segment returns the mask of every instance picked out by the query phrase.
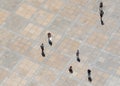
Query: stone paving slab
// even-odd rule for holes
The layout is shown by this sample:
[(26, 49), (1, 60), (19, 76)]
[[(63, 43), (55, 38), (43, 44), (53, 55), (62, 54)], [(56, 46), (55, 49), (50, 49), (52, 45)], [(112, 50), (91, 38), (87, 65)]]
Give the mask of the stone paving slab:
[[(0, 86), (119, 86), (120, 84), (120, 26), (119, 21), (120, 23), (120, 0), (5, 0), (0, 0)], [(100, 21), (99, 12), (99, 2), (103, 1), (104, 7), (103, 6), (104, 13), (103, 20), (105, 25), (101, 25)], [(52, 35), (53, 44), (51, 47), (48, 43), (47, 35), (50, 32)], [(45, 49), (45, 57), (42, 57), (41, 52), (40, 46), (43, 42)], [(91, 69), (92, 82), (88, 82), (88, 77), (87, 70)], [(80, 62), (77, 63), (76, 52), (78, 48), (80, 52)], [(68, 69), (71, 65), (73, 68), (73, 74), (69, 73)]]

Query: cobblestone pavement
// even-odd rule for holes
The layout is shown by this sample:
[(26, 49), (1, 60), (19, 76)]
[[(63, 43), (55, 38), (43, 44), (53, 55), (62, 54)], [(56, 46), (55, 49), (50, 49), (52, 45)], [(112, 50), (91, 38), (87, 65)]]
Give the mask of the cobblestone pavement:
[[(120, 86), (120, 0), (103, 0), (104, 7), (103, 8), (104, 12), (103, 20), (106, 25), (101, 25), (100, 21), (99, 12), (99, 4), (101, 0), (0, 0), (0, 86)], [(53, 46), (48, 45), (47, 32), (51, 32), (53, 36)], [(40, 44), (44, 43), (45, 47), (45, 51), (46, 57), (42, 57), (41, 54)], [(90, 83), (87, 77), (87, 70), (91, 68), (92, 78), (94, 80)], [(76, 52), (78, 48), (80, 51), (80, 63), (76, 61)], [(73, 74), (70, 74), (68, 71), (69, 66), (73, 66)]]

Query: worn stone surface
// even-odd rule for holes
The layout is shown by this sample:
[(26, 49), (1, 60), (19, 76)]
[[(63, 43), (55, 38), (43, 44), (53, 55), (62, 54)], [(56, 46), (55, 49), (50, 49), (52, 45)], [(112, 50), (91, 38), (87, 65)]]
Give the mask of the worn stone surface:
[[(100, 22), (99, 11), (99, 4), (101, 0), (0, 0), (0, 86), (119, 86), (120, 84), (120, 23), (120, 13), (119, 9), (120, 5), (120, 0), (102, 0), (104, 5), (103, 9), (104, 13), (103, 19), (104, 23), (103, 27)], [(47, 35), (50, 32), (52, 35), (53, 46), (48, 45), (48, 40)], [(45, 57), (42, 57), (41, 52), (40, 46), (43, 42), (45, 51)], [(86, 70), (91, 69), (91, 74), (92, 80), (91, 84), (88, 80), (88, 75)], [(80, 62), (77, 63), (76, 52), (78, 48), (80, 52)], [(68, 70), (71, 65), (73, 68), (73, 74), (70, 74)]]

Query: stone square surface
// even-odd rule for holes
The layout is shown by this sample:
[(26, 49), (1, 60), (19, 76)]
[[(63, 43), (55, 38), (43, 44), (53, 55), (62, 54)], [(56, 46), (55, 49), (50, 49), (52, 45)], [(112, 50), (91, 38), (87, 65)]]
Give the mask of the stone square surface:
[[(87, 4), (89, 0), (83, 0), (85, 1), (81, 0), (69, 0), (70, 3), (75, 3), (76, 5), (85, 6), (85, 4)], [(93, 1), (94, 1), (95, 0), (93, 0)]]
[(72, 86), (77, 86), (78, 85), (78, 81), (77, 81), (70, 77), (68, 77), (64, 75), (58, 80), (58, 82), (54, 85), (61, 86), (69, 86), (67, 85), (71, 86), (74, 85)]
[(0, 60), (0, 65), (10, 70), (12, 70), (15, 66), (16, 65), (20, 58), (20, 56), (19, 58), (16, 54), (9, 51), (5, 51), (1, 57)]
[(27, 25), (24, 30), (21, 31), (21, 34), (25, 35), (25, 36), (34, 40), (39, 36), (43, 29), (42, 30), (42, 26), (41, 28), (31, 23)]
[[(57, 76), (58, 75), (57, 72), (55, 72), (54, 70), (51, 69), (46, 67), (45, 68), (41, 68), (42, 69), (35, 74), (35, 76), (34, 76), (35, 80), (40, 83), (40, 85), (51, 86), (55, 80), (57, 79)], [(47, 80), (47, 81), (46, 81)], [(46, 82), (47, 82), (47, 83)]]
[(15, 34), (11, 32), (6, 29), (1, 29), (0, 32), (0, 45), (7, 46), (10, 42), (13, 38), (14, 40)]
[(67, 4), (69, 5), (65, 5), (63, 9), (61, 10), (60, 14), (64, 17), (65, 17), (69, 20), (74, 21), (77, 16), (78, 16), (80, 12), (80, 8), (78, 6), (71, 4)]
[(87, 43), (94, 46), (98, 48), (103, 48), (107, 42), (109, 37), (106, 35), (102, 33), (96, 32), (94, 32), (88, 37), (87, 42)]
[(5, 21), (9, 14), (9, 13), (4, 10), (0, 10), (0, 26), (3, 22), (4, 24), (4, 20)]
[(14, 40), (9, 44), (9, 48), (20, 53), (25, 53), (31, 45), (31, 42), (30, 41), (25, 39), (25, 38), (20, 37), (16, 37), (15, 40)]
[(69, 36), (72, 38), (79, 39), (77, 40), (84, 41), (85, 39), (88, 35), (92, 29), (93, 28), (88, 28), (86, 27), (88, 26), (84, 25), (77, 24), (75, 25), (69, 30), (68, 35)]
[(50, 11), (54, 12), (55, 13), (59, 11), (64, 5), (64, 0), (47, 0), (44, 5), (44, 8), (49, 10)]
[[(119, 86), (120, 84), (120, 23), (119, 25), (120, 19), (120, 0), (0, 0), (0, 86)], [(101, 25), (100, 18), (99, 6), (101, 1), (103, 2), (103, 9), (104, 13), (103, 18), (104, 25)], [(52, 37), (52, 47), (48, 42), (48, 33), (51, 33)], [(91, 71), (92, 82), (88, 82), (88, 69), (92, 70)], [(42, 54), (42, 51), (40, 46), (43, 42), (44, 48), (45, 58)], [(76, 53), (79, 48), (79, 55), (80, 63), (77, 59)], [(72, 65), (73, 73), (68, 70)]]
[(60, 71), (64, 69), (64, 67), (67, 63), (67, 61), (68, 63), (71, 58), (68, 57), (60, 54), (58, 53), (53, 53), (49, 59), (47, 59), (49, 60), (45, 62), (46, 64)]
[[(58, 48), (58, 50), (57, 48), (58, 52), (70, 55), (75, 55), (76, 51), (80, 45), (80, 43), (69, 38), (65, 38)], [(66, 44), (67, 44), (67, 45), (66, 46)]]
[(45, 0), (24, 0), (28, 3), (29, 3), (33, 6), (38, 8), (43, 4)]
[(2, 68), (0, 68), (0, 83), (8, 76), (9, 72), (6, 70)]
[(42, 9), (40, 9), (37, 13), (37, 14), (34, 19), (34, 21), (35, 21), (39, 24), (43, 26), (47, 26), (49, 23), (50, 25), (50, 23), (54, 17), (54, 14)]
[(16, 31), (14, 32), (18, 32), (27, 25), (25, 24), (28, 24), (28, 21), (24, 18), (21, 17), (21, 16), (14, 14), (12, 14), (7, 20), (5, 24), (6, 26), (5, 27), (10, 29), (11, 30)]
[(12, 11), (16, 9), (18, 6), (19, 3), (20, 5), (21, 1), (22, 0), (0, 0), (0, 8), (2, 8), (8, 11)]
[(14, 73), (10, 75), (9, 78), (9, 80), (8, 78), (4, 84), (4, 86), (9, 86), (9, 85), (13, 86), (17, 86), (17, 85), (21, 86), (25, 86), (26, 82), (26, 80), (25, 80), (18, 75), (17, 73)]
[(71, 27), (71, 22), (66, 19), (63, 17), (58, 15), (56, 18), (55, 20), (54, 18), (54, 21), (52, 23), (49, 27), (50, 30), (53, 30), (59, 33), (65, 33), (69, 28), (70, 25)]
[[(96, 66), (100, 67), (99, 68), (104, 70), (105, 71), (110, 72), (108, 73), (113, 73), (117, 75), (117, 73), (119, 77), (118, 71), (119, 73), (120, 62), (119, 64), (120, 58), (119, 57), (110, 55), (111, 54), (107, 54), (102, 52), (100, 55), (100, 59), (99, 57), (96, 61)], [(111, 63), (112, 63), (112, 64), (111, 65)]]
[(35, 72), (39, 66), (38, 64), (34, 63), (28, 59), (23, 59), (19, 64), (15, 70), (15, 72), (16, 72), (23, 77), (29, 78), (33, 77), (33, 76)]
[(120, 49), (119, 46), (120, 48), (120, 39), (115, 37), (111, 39), (106, 49), (108, 51), (112, 53), (114, 53), (118, 55), (120, 55), (120, 51), (119, 53)]
[(18, 9), (16, 12), (16, 14), (17, 14), (23, 17), (28, 19), (35, 13), (36, 9), (36, 8), (33, 7), (26, 4), (22, 4)]

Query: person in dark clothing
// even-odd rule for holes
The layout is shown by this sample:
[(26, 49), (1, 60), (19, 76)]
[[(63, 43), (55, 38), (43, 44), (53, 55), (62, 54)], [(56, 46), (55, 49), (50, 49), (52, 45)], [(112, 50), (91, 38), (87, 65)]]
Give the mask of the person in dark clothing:
[(41, 47), (42, 53), (40, 54), (44, 57), (45, 57), (44, 48), (44, 44), (42, 43), (40, 47)]
[(52, 45), (52, 37), (51, 33), (48, 33), (48, 41), (49, 45), (53, 46)]
[(91, 82), (92, 82), (91, 74), (91, 70), (89, 69), (87, 70), (88, 76), (88, 81)]
[(100, 2), (100, 6), (98, 7), (103, 8), (103, 2)]
[(44, 44), (42, 42), (41, 46), (40, 46), (42, 51), (44, 51)]
[(77, 50), (76, 55), (78, 63), (79, 62), (80, 62), (79, 54), (79, 50)]
[(101, 8), (100, 13), (100, 17), (102, 18), (104, 14), (104, 12)]
[(100, 17), (101, 25), (104, 25), (104, 23), (102, 19), (104, 14), (103, 7), (103, 2), (100, 2), (99, 10), (100, 12)]
[(71, 65), (69, 68), (69, 72), (72, 73), (73, 73), (73, 70)]

